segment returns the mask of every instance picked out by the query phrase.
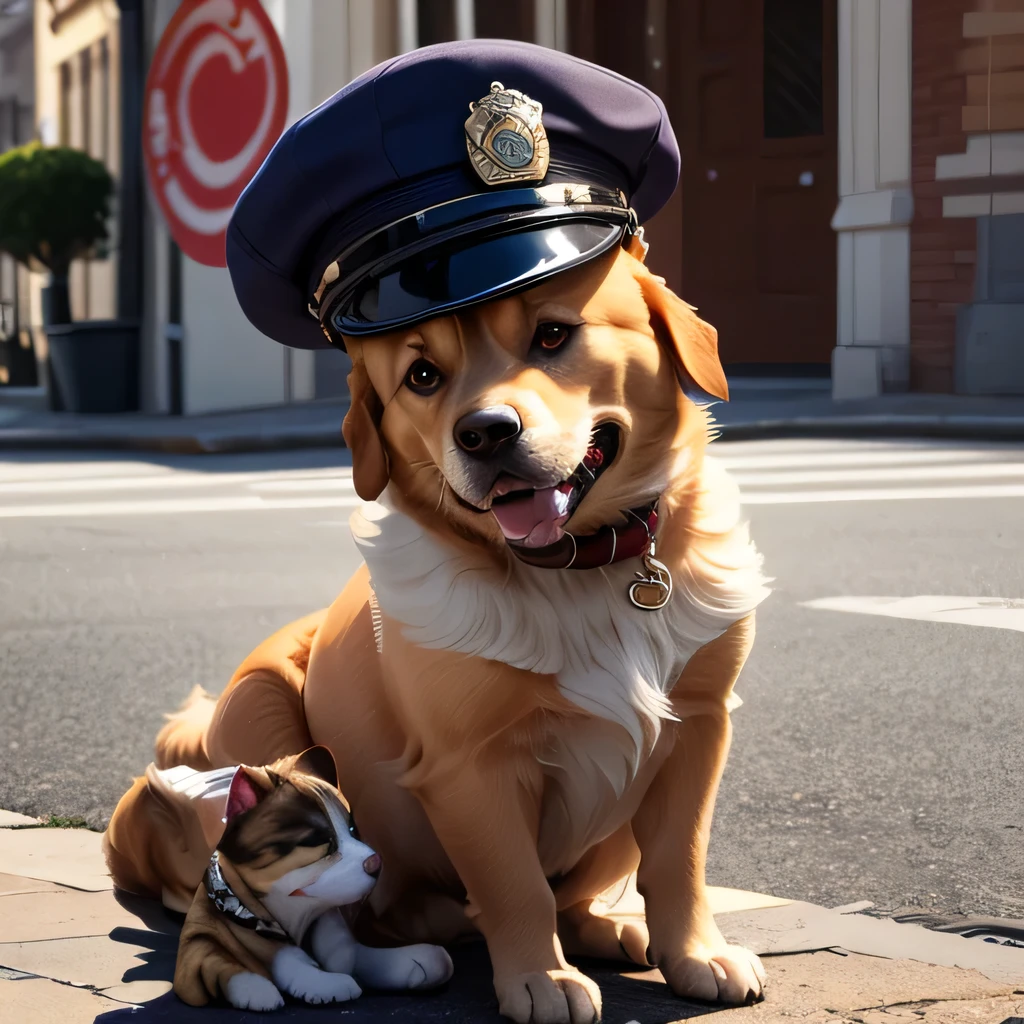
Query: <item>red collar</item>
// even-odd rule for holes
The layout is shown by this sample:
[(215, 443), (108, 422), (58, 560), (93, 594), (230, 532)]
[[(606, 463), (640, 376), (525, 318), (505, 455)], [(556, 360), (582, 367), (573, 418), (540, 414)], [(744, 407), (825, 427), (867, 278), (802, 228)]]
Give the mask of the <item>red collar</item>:
[(628, 511), (629, 522), (621, 526), (606, 525), (592, 535), (576, 536), (566, 533), (557, 543), (541, 548), (531, 548), (509, 544), (510, 548), (521, 561), (538, 567), (561, 569), (590, 569), (609, 565), (619, 561), (643, 555), (647, 551), (658, 523), (657, 502), (643, 508)]

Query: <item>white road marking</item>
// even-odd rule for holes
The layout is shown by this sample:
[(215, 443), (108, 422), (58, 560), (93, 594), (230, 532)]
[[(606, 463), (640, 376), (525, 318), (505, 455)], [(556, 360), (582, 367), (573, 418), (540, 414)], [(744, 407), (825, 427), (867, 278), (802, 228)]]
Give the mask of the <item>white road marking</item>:
[[(253, 462), (234, 463), (187, 459), (151, 462), (135, 458), (89, 459), (85, 460), (0, 461), (0, 519), (212, 513), (280, 509), (352, 508), (358, 505), (350, 467), (314, 463), (308, 467), (261, 469)], [(736, 443), (718, 443), (711, 448), (718, 462), (733, 473), (746, 506), (867, 501), (1024, 498), (1024, 447), (1002, 444), (981, 447), (945, 442), (848, 441), (829, 439), (785, 439)]]
[(248, 484), (250, 490), (262, 492), (276, 492), (329, 491), (339, 490), (350, 492), (354, 492), (354, 484), (351, 475), (344, 477), (334, 476), (330, 478), (312, 478), (258, 481)]
[(333, 468), (287, 471), (206, 473), (168, 470), (147, 475), (82, 477), (62, 479), (37, 479), (0, 482), (0, 494), (50, 494), (169, 489), (247, 484), (273, 489), (275, 483), (300, 485), (297, 489), (327, 489), (352, 487), (351, 470), (343, 467)]
[(1024, 632), (1024, 600), (1018, 599), (920, 595), (907, 598), (859, 596), (845, 596), (819, 599), (800, 603), (805, 607), (821, 610), (836, 611), (894, 617), (906, 619), (1007, 629)]
[(354, 495), (329, 495), (314, 497), (273, 498), (267, 499), (254, 494), (218, 497), (174, 499), (159, 499), (146, 501), (96, 502), (38, 505), (15, 505), (0, 507), (0, 518), (82, 517), (103, 516), (175, 514), (212, 512), (257, 511), (283, 509), (349, 508), (360, 505), (360, 499)]
[(968, 499), (975, 498), (1024, 498), (1024, 484), (1007, 484), (952, 487), (935, 487), (880, 489), (776, 492), (742, 491), (741, 503), (745, 505), (820, 503), (859, 501)]
[[(966, 449), (944, 448), (938, 450), (909, 448), (889, 450), (812, 451), (778, 455), (766, 454), (743, 456), (730, 456), (712, 447), (711, 452), (720, 464), (731, 472), (742, 470), (798, 469), (816, 466), (835, 467), (840, 465), (847, 466), (886, 465), (934, 463), (956, 464), (965, 460), (982, 461), (999, 464), (1000, 449)], [(1021, 455), (1021, 449), (1015, 448), (1006, 454)]]
[(0, 481), (29, 481), (57, 479), (93, 478), (152, 474), (157, 471), (169, 473), (174, 471), (149, 463), (114, 460), (103, 462), (85, 461), (81, 462), (51, 461), (30, 462), (10, 461), (0, 461)]
[(740, 486), (777, 485), (799, 485), (821, 483), (846, 483), (927, 480), (945, 480), (991, 478), (1024, 478), (1024, 462), (988, 462), (938, 466), (917, 466), (907, 465), (867, 469), (836, 469), (799, 472), (733, 473), (733, 478)]

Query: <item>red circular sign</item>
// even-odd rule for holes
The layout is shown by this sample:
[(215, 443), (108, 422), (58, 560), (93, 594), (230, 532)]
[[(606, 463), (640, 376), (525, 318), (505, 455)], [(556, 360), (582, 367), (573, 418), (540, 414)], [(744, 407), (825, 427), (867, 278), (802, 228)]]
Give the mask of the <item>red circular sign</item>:
[(176, 242), (189, 257), (207, 266), (225, 266), (225, 231), (235, 202), (284, 129), (288, 100), (288, 79), (286, 59), (276, 32), (258, 0), (184, 0), (165, 29), (153, 58), (146, 85), (143, 142), (148, 179)]

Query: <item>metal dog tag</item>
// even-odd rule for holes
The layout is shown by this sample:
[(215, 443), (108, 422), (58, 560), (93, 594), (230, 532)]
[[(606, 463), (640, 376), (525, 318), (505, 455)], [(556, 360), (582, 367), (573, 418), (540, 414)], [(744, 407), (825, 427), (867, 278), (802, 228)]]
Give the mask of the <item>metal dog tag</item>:
[(647, 552), (641, 557), (647, 573), (636, 572), (636, 581), (631, 584), (628, 593), (630, 600), (635, 607), (644, 610), (659, 610), (667, 605), (673, 591), (673, 581), (668, 567), (656, 558), (655, 540), (652, 535)]

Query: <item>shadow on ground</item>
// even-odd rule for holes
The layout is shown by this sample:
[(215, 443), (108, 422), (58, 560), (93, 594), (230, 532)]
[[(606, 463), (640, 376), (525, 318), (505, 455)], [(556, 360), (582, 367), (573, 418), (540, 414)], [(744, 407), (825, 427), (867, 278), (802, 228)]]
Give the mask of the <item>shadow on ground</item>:
[[(395, 1024), (463, 1024), (484, 1024), (502, 1021), (497, 1012), (486, 948), (481, 942), (452, 949), (456, 972), (450, 984), (437, 992), (412, 995), (376, 994), (369, 992), (352, 1004), (311, 1007), (291, 1002), (282, 1010), (271, 1015), (235, 1010), (227, 1006), (187, 1007), (172, 992), (139, 1007), (126, 1006), (98, 1016), (94, 1024), (145, 1024), (168, 1021), (177, 1024), (254, 1024), (273, 1020), (323, 1022), (341, 1017), (356, 1024), (374, 1024), (386, 1021)], [(604, 1001), (603, 1020), (606, 1024), (625, 1024), (642, 1019), (643, 1024), (668, 1024), (713, 1012), (717, 1008), (683, 1001), (673, 996), (655, 971), (622, 974), (612, 965), (595, 962), (578, 964), (601, 986)], [(124, 973), (123, 981), (172, 981), (177, 948), (177, 929), (159, 905), (130, 897), (130, 908), (151, 929), (118, 927), (109, 934), (113, 941), (145, 947), (146, 951), (137, 955), (141, 962)]]

